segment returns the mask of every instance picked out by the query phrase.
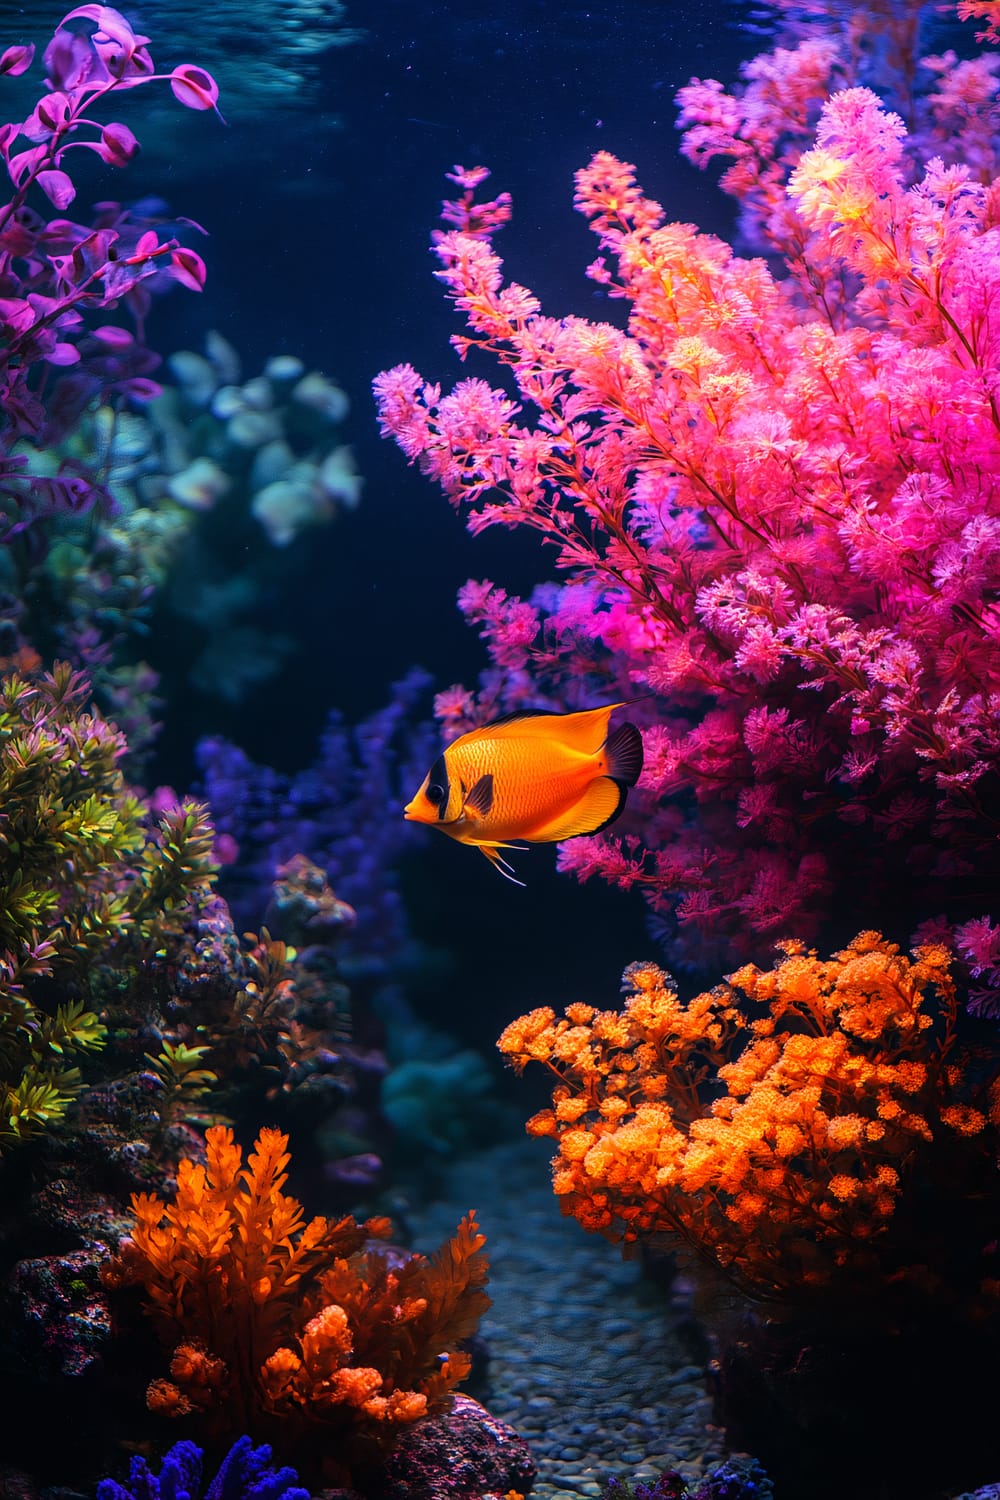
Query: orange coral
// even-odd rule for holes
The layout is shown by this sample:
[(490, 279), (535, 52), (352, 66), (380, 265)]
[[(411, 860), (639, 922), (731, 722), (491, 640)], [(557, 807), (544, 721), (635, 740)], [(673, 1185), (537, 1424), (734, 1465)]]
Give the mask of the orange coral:
[(181, 1161), (173, 1203), (148, 1194), (133, 1195), (135, 1223), (131, 1236), (103, 1272), (107, 1285), (142, 1284), (148, 1310), (164, 1343), (173, 1350), (169, 1379), (154, 1380), (146, 1397), (151, 1408), (171, 1416), (203, 1411), (216, 1427), (239, 1430), (267, 1415), (367, 1433), (414, 1421), (439, 1404), (468, 1372), (470, 1359), (455, 1346), (474, 1331), (487, 1305), (485, 1241), (471, 1212), (432, 1260), (415, 1255), (393, 1269), (386, 1255), (364, 1248), (367, 1238), (388, 1236), (388, 1220), (306, 1219), (299, 1201), (284, 1193), (287, 1137), (275, 1130), (262, 1130), (246, 1168), (228, 1127), (207, 1131), (207, 1166)]
[[(657, 1239), (692, 1250), (757, 1297), (785, 1297), (828, 1285), (838, 1274), (871, 1275), (875, 1242), (886, 1233), (904, 1190), (904, 1176), (930, 1144), (946, 1154), (987, 1128), (987, 1114), (960, 1091), (973, 1091), (973, 1074), (956, 1052), (957, 1000), (944, 947), (918, 947), (912, 961), (871, 931), (825, 962), (796, 942), (780, 945), (784, 958), (770, 971), (747, 965), (721, 986), (683, 1005), (666, 974), (650, 963), (632, 965), (623, 976), (631, 994), (621, 1014), (572, 1005), (560, 1021), (550, 1008), (537, 1009), (509, 1025), (497, 1044), (518, 1068), (539, 1060), (558, 1077), (551, 1107), (528, 1120), (527, 1131), (558, 1141), (552, 1180), (564, 1212), (613, 1240)], [(984, 1140), (973, 1148), (988, 1162), (990, 1146)], [(767, 1005), (767, 1014), (753, 1016), (753, 1002)]]

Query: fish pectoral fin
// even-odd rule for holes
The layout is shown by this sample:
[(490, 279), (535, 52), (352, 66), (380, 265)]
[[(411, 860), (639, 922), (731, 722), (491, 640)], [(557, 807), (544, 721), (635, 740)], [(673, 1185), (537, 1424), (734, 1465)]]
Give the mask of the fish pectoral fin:
[(570, 838), (599, 831), (615, 820), (625, 805), (627, 788), (607, 777), (599, 777), (593, 781), (569, 811), (561, 812), (544, 825), (531, 828), (531, 840), (541, 842), (560, 841)]
[(489, 814), (492, 808), (494, 799), (494, 776), (488, 773), (481, 776), (466, 794), (463, 809), (463, 815), (468, 816), (470, 812), (477, 817), (484, 818)]
[(507, 844), (497, 845), (479, 844), (479, 849), (504, 878), (523, 888), (527, 885), (516, 877), (510, 864), (499, 853), (499, 848), (507, 848), (524, 849), (528, 846)]

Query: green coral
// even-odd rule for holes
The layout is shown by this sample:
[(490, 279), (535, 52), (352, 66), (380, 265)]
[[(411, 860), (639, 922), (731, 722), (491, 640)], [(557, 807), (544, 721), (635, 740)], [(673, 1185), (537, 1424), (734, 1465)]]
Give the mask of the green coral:
[(152, 827), (145, 804), (127, 788), (118, 764), (127, 747), (117, 728), (87, 710), (89, 684), (65, 664), (57, 664), (52, 673), (35, 677), (15, 672), (0, 680), (0, 1151), (59, 1122), (82, 1083), (74, 1058), (101, 1048), (107, 1033), (98, 1015), (86, 1004), (89, 971), (97, 957), (133, 964), (159, 948), (171, 915), (213, 880), (212, 831), (204, 809), (194, 802), (175, 808)]

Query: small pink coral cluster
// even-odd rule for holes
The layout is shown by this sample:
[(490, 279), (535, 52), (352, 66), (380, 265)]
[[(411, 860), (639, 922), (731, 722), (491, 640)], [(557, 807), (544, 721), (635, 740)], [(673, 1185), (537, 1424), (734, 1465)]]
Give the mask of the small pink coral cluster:
[[(528, 289), (506, 281), (491, 238), (509, 213), (507, 202), (472, 203), (483, 170), (453, 174), (465, 197), (447, 206), (448, 229), (436, 236), (437, 275), (469, 323), (458, 353), (492, 358), (511, 374), (505, 390), (472, 375), (447, 394), (404, 364), (375, 381), (383, 429), (466, 513), (470, 529), (529, 527), (546, 542), (563, 579), (519, 600), (489, 582), (467, 584), (460, 601), (492, 653), (478, 716), (528, 703), (569, 706), (650, 693), (641, 794), (624, 832), (571, 840), (559, 851), (562, 868), (641, 889), (671, 937), (674, 961), (727, 962), (791, 931), (812, 938), (835, 890), (847, 900), (969, 920), (981, 913), (1000, 870), (1000, 188), (990, 180), (995, 164), (962, 145), (993, 133), (995, 68), (933, 59), (937, 108), (927, 105), (928, 137), (943, 149), (944, 100), (966, 90), (965, 135), (954, 135), (948, 157), (928, 153), (869, 87), (845, 87), (824, 102), (810, 148), (784, 148), (808, 124), (809, 100), (848, 67), (820, 44), (759, 61), (754, 86), (771, 101), (768, 129), (751, 130), (752, 104), (704, 84), (686, 91), (689, 155), (736, 154), (729, 178), (784, 267), (739, 256), (723, 241), (676, 222), (638, 187), (632, 167), (601, 151), (576, 178), (576, 201), (601, 245), (588, 276), (626, 306), (626, 326), (545, 315)], [(461, 688), (440, 702), (448, 727), (461, 731), (474, 711)], [(775, 120), (775, 89), (788, 82), (784, 124)]]

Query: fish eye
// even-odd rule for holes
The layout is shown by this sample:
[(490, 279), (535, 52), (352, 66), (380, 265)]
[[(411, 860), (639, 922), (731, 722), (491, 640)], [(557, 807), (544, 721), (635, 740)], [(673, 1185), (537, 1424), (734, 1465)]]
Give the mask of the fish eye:
[(438, 783), (431, 783), (426, 790), (426, 797), (433, 805), (437, 806), (444, 800), (445, 794), (445, 788)]

